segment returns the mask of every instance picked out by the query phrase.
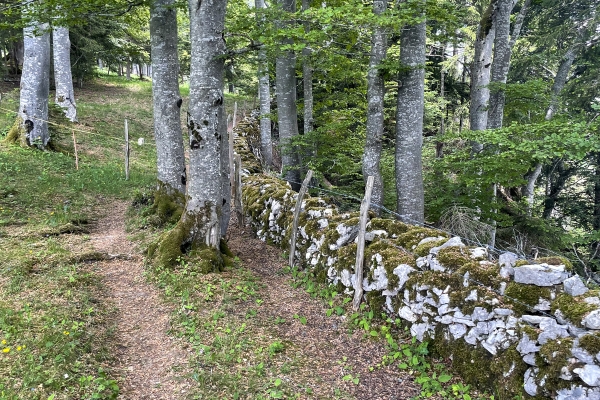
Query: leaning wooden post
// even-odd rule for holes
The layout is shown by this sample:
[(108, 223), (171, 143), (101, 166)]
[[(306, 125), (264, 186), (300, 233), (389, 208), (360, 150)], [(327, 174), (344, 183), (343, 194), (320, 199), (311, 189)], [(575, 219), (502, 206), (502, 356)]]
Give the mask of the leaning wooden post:
[(289, 260), (290, 268), (293, 268), (294, 264), (294, 257), (296, 246), (296, 240), (298, 225), (299, 216), (303, 199), (306, 193), (313, 174), (313, 170), (309, 170), (303, 182), (300, 190), (298, 194), (295, 210), (291, 234), (291, 240), (290, 247)]
[(355, 270), (354, 295), (353, 304), (353, 310), (357, 311), (359, 308), (363, 293), (362, 280), (363, 282), (363, 270), (364, 256), (365, 240), (366, 226), (368, 218), (368, 213), (370, 205), (374, 180), (374, 176), (369, 176), (366, 183), (365, 195), (361, 203), (360, 214), (359, 231), (357, 239), (357, 248)]
[(74, 147), (75, 160), (76, 170), (78, 170), (78, 155), (76, 139), (74, 130), (72, 130), (72, 135)]
[(234, 197), (234, 204), (238, 222), (239, 226), (242, 227), (244, 226), (244, 219), (242, 199), (242, 192), (241, 169), (242, 165), (241, 160), (241, 155), (236, 154), (234, 159), (235, 171)]
[(125, 119), (125, 172), (126, 180), (129, 180), (129, 157), (130, 153), (129, 142), (128, 121), (129, 120)]
[(228, 144), (229, 148), (228, 151), (229, 155), (230, 175), (230, 187), (233, 193), (236, 182), (235, 181), (235, 176), (234, 153), (234, 134), (233, 129), (228, 132)]
[(236, 126), (237, 112), (238, 107), (237, 102), (234, 102), (233, 120), (232, 123), (232, 129), (235, 129)]

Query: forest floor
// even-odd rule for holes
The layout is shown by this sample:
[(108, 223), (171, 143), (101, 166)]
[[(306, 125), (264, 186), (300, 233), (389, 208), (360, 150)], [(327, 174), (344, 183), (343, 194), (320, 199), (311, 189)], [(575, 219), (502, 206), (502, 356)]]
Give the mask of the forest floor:
[[(95, 250), (108, 254), (110, 259), (96, 263), (94, 267), (105, 287), (102, 301), (115, 305), (114, 353), (116, 365), (112, 372), (117, 375), (123, 399), (245, 398), (368, 399), (408, 399), (420, 394), (420, 388), (413, 383), (413, 377), (394, 366), (376, 367), (388, 352), (383, 341), (365, 338), (364, 332), (351, 328), (345, 315), (327, 315), (327, 303), (322, 299), (314, 298), (301, 287), (294, 287), (291, 275), (283, 272), (286, 264), (280, 250), (262, 243), (248, 228), (240, 228), (233, 220), (227, 236), (230, 248), (237, 258), (237, 266), (232, 269), (202, 277), (203, 284), (196, 287), (203, 309), (189, 308), (204, 317), (204, 324), (197, 324), (193, 340), (187, 340), (181, 326), (177, 305), (146, 279), (142, 257), (136, 244), (130, 241), (125, 230), (126, 203), (116, 202), (102, 208), (111, 211), (99, 218), (90, 235), (91, 242)], [(216, 340), (223, 332), (235, 338), (230, 348), (220, 349), (220, 353), (236, 353), (234, 357), (211, 356), (209, 360), (200, 360), (205, 353), (216, 352)], [(228, 303), (226, 293), (220, 293), (215, 281), (222, 287), (236, 288), (242, 295)], [(221, 374), (228, 369), (223, 379), (199, 377), (204, 374)], [(248, 289), (238, 281), (237, 271), (244, 275)], [(211, 296), (205, 296), (207, 287), (213, 287)]]

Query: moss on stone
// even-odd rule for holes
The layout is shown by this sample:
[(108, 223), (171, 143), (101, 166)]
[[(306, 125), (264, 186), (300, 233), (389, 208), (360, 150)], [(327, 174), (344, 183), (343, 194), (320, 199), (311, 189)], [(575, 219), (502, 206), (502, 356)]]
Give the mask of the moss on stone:
[(560, 265), (564, 265), (566, 270), (569, 271), (573, 271), (573, 265), (571, 261), (564, 257), (556, 256), (552, 256), (554, 257), (548, 257), (538, 258), (535, 262), (541, 264), (545, 263), (549, 265), (557, 266)]
[(168, 224), (173, 224), (178, 222), (183, 212), (186, 200), (185, 195), (178, 191), (161, 182), (158, 182), (158, 186), (153, 195), (153, 204), (143, 215), (145, 216), (156, 215), (156, 226), (162, 226)]
[(415, 286), (427, 285), (431, 287), (435, 287), (443, 290), (450, 285), (452, 293), (461, 289), (462, 287), (462, 279), (456, 275), (449, 274), (441, 271), (425, 271), (420, 273), (411, 275), (404, 286), (407, 288), (412, 288)]
[(436, 237), (442, 235), (439, 231), (433, 229), (421, 227), (412, 227), (407, 231), (403, 233), (398, 236), (397, 242), (400, 246), (404, 247), (408, 250), (413, 250), (413, 248), (417, 246), (419, 242), (428, 237)]
[(582, 336), (579, 340), (579, 346), (585, 350), (592, 355), (596, 355), (596, 354), (600, 353), (600, 334), (596, 333), (592, 333)]
[(536, 356), (536, 363), (539, 369), (538, 377), (545, 379), (545, 385), (541, 388), (548, 397), (558, 390), (570, 387), (572, 382), (560, 379), (561, 369), (570, 365), (568, 360), (572, 355), (571, 351), (573, 343), (573, 338), (559, 338), (561, 339), (550, 340), (541, 346), (539, 351)]
[(476, 261), (471, 261), (466, 263), (457, 270), (459, 274), (464, 276), (468, 271), (469, 275), (469, 278), (475, 281), (483, 284), (484, 286), (495, 289), (499, 287), (500, 283), (504, 281), (498, 273), (497, 266), (495, 265), (483, 265)]
[(530, 285), (513, 282), (509, 282), (505, 291), (505, 300), (511, 304), (513, 309), (517, 314), (522, 315), (532, 311), (531, 310), (539, 303), (540, 298), (549, 300), (551, 294), (549, 288), (543, 287), (539, 287), (535, 285)]
[(533, 263), (527, 260), (517, 260), (515, 264), (515, 267), (518, 267), (526, 265), (530, 265)]
[(586, 303), (582, 299), (588, 296), (580, 296), (574, 297), (566, 293), (560, 293), (551, 304), (553, 314), (556, 310), (560, 310), (566, 318), (568, 318), (571, 322), (580, 326), (584, 316), (590, 312), (597, 309), (596, 306)]
[(394, 269), (400, 265), (405, 264), (415, 268), (416, 266), (416, 261), (414, 255), (396, 248), (384, 241), (378, 240), (367, 247), (365, 251), (365, 259), (369, 266), (370, 270), (374, 269), (377, 262), (371, 259), (377, 254), (381, 255), (382, 259), (381, 263), (385, 269), (388, 280), (388, 289), (393, 290), (399, 285), (399, 277), (393, 273)]
[(379, 218), (372, 218), (369, 224), (369, 230), (383, 230), (387, 232), (389, 236), (395, 238), (402, 234), (406, 232), (410, 229), (410, 225), (404, 223), (396, 220)]
[(469, 256), (468, 250), (463, 247), (447, 247), (438, 251), (437, 259), (441, 265), (452, 270), (456, 270), (460, 268), (464, 265), (472, 261)]
[(222, 272), (229, 262), (218, 249), (205, 247), (203, 248), (195, 249), (190, 252), (187, 260), (188, 264), (202, 274)]
[(445, 243), (448, 239), (442, 239), (438, 240), (433, 240), (429, 242), (427, 242), (417, 246), (414, 251), (414, 252), (417, 256), (422, 257), (427, 256), (432, 248), (440, 246)]

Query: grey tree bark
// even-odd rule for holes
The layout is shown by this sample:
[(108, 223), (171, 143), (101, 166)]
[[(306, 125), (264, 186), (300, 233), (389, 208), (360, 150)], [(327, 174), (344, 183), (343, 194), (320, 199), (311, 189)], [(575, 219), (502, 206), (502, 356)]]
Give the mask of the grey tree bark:
[[(576, 47), (572, 46), (567, 51), (563, 57), (556, 73), (551, 91), (550, 103), (546, 113), (545, 120), (550, 121), (553, 117), (558, 109), (559, 103), (559, 96), (567, 82), (570, 70), (577, 56)], [(542, 170), (542, 163), (537, 163), (533, 170), (527, 176), (527, 183), (524, 189), (524, 194), (527, 199), (527, 213), (531, 216), (533, 211), (535, 188), (535, 183), (541, 174)], [(549, 216), (550, 212), (545, 213)]]
[(35, 146), (42, 149), (46, 148), (50, 140), (47, 121), (48, 117), (49, 78), (50, 64), (50, 37), (48, 24), (38, 24), (32, 23), (24, 28), (24, 58), (21, 82), (19, 114), (21, 121), (22, 135), (21, 142), (29, 146)]
[[(490, 83), (495, 84), (502, 85), (506, 84), (510, 65), (511, 54), (510, 41), (510, 21), (513, 5), (513, 0), (498, 0), (496, 11), (494, 15), (495, 34), (493, 56), (493, 61), (490, 74)], [(504, 106), (505, 102), (505, 91), (502, 87), (490, 91), (488, 119), (487, 122), (487, 129), (494, 129), (502, 127)]]
[[(276, 90), (280, 144), (282, 148), (282, 170), (284, 177), (295, 191), (299, 191), (300, 183), (299, 158), (297, 152), (290, 143), (292, 139), (298, 136), (297, 109), (296, 77), (295, 72), (296, 57), (293, 51), (286, 51), (276, 57)], [(296, 4), (295, 0), (278, 0), (278, 3), (282, 6), (283, 10), (291, 13), (296, 11)], [(282, 44), (289, 44), (291, 40), (285, 39)], [(282, 22), (281, 25), (286, 24)]]
[(184, 241), (193, 247), (205, 245), (217, 249), (221, 238), (221, 217), (224, 205), (224, 198), (221, 167), (223, 140), (226, 130), (224, 114), (224, 56), (225, 52), (224, 25), (227, 0), (189, 0), (191, 49), (190, 94), (190, 103), (187, 123), (190, 143), (190, 177), (188, 185), (188, 198), (182, 220), (187, 236)]
[(402, 221), (413, 224), (424, 224), (424, 194), (422, 170), (422, 157), (424, 102), (424, 70), (426, 58), (426, 22), (415, 25), (404, 28), (401, 35), (401, 47), (400, 58), (401, 70), (397, 102), (396, 127), (396, 152), (395, 156), (397, 203), (397, 211)]
[[(386, 57), (388, 45), (387, 43), (388, 37), (386, 30), (379, 26), (374, 29), (371, 39), (371, 51), (367, 76), (367, 96), (368, 108), (366, 124), (366, 138), (362, 170), (365, 183), (369, 175), (374, 177), (374, 183), (372, 193), (372, 204), (378, 205), (382, 205), (384, 200), (383, 191), (383, 180), (380, 168), (380, 163), (382, 148), (382, 141), (384, 130), (384, 107), (385, 85), (384, 79), (379, 69), (380, 64)], [(381, 15), (387, 8), (388, 0), (376, 0), (373, 4), (373, 11), (375, 15)]]
[(159, 184), (170, 194), (174, 190), (185, 195), (186, 185), (186, 173), (183, 140), (180, 118), (180, 110), (182, 102), (177, 75), (179, 65), (177, 47), (178, 43), (177, 28), (177, 11), (174, 5), (176, 0), (154, 0), (151, 6), (150, 31), (152, 63), (153, 67), (152, 81), (154, 129), (157, 151), (157, 168)]
[[(268, 171), (272, 166), (273, 160), (272, 141), (271, 122), (270, 115), (271, 109), (270, 86), (269, 71), (266, 49), (260, 49), (258, 53), (258, 68), (259, 90), (260, 114), (260, 128), (261, 150), (264, 166)], [(262, 9), (266, 8), (265, 0), (255, 0), (255, 8)], [(258, 22), (263, 23), (264, 19)]]
[[(312, 52), (311, 48), (308, 46), (302, 50), (303, 62), (303, 90), (304, 110), (303, 114), (304, 120), (304, 134), (309, 133), (313, 131), (314, 120), (313, 113), (313, 70), (311, 60)], [(310, 9), (310, 0), (302, 0), (302, 10), (304, 11)], [(304, 22), (305, 33), (310, 32), (310, 27), (308, 22)]]
[(53, 30), (53, 50), (55, 86), (56, 88), (55, 101), (64, 111), (66, 117), (73, 122), (77, 121), (77, 115), (75, 97), (73, 86), (70, 57), (70, 46), (69, 29), (64, 27), (55, 27)]
[[(492, 0), (482, 16), (477, 30), (476, 39), (474, 46), (474, 57), (471, 72), (471, 84), (470, 93), (471, 103), (469, 113), (470, 130), (485, 130), (487, 126), (488, 106), (490, 92), (488, 86), (490, 82), (493, 44), (495, 35), (495, 28), (493, 24), (493, 14), (497, 0)], [(473, 152), (480, 152), (483, 148), (482, 143), (472, 143)]]

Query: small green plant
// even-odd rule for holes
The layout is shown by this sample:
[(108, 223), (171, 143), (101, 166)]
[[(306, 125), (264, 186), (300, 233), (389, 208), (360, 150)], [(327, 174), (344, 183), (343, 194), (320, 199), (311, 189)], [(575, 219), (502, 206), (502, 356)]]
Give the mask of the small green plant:
[(273, 356), (278, 353), (282, 352), (285, 348), (285, 346), (283, 342), (279, 341), (275, 341), (269, 345), (268, 350), (270, 356)]
[(298, 314), (294, 314), (293, 318), (299, 320), (299, 321), (302, 325), (306, 325), (307, 323), (307, 318), (305, 316), (301, 316)]
[(353, 383), (356, 385), (358, 385), (360, 380), (360, 376), (358, 374), (356, 375), (348, 374), (344, 376), (343, 376), (342, 380), (344, 381), (348, 381)]

